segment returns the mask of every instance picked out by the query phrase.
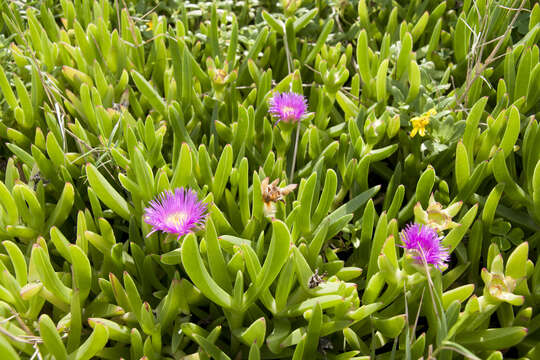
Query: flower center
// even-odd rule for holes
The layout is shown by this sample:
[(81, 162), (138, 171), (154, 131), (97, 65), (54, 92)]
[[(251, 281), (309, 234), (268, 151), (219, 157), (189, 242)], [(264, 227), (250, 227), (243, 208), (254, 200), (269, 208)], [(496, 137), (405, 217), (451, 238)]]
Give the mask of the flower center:
[(413, 127), (418, 128), (425, 128), (429, 123), (429, 118), (427, 117), (422, 117), (418, 119), (411, 120), (413, 124)]
[(187, 218), (188, 217), (186, 213), (182, 211), (178, 211), (167, 216), (166, 221), (167, 224), (173, 226), (182, 226), (184, 222)]
[(283, 112), (286, 118), (290, 118), (294, 117), (294, 108), (289, 106), (284, 106), (283, 108)]

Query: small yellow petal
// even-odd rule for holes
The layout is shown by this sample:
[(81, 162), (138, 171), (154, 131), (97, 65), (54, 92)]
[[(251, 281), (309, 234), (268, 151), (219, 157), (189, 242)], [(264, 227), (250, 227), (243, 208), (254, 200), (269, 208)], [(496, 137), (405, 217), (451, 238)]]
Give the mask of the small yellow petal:
[(410, 135), (412, 139), (416, 134), (418, 130), (416, 127), (414, 127), (411, 132)]

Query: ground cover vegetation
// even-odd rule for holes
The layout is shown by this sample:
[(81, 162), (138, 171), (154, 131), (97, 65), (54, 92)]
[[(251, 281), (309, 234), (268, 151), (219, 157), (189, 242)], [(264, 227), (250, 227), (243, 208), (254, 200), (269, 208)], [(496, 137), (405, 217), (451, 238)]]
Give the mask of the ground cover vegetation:
[(134, 0), (3, 0), (0, 4), (0, 349), (3, 359), (342, 359), (540, 359), (540, 145), (540, 53), (540, 4), (527, 0), (402, 1), (336, 0), (226, 0), (213, 2)]

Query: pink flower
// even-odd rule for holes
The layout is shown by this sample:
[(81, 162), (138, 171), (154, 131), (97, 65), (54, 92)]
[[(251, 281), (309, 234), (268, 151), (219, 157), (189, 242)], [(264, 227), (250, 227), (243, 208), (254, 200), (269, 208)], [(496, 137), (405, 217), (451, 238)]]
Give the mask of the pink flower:
[(171, 191), (165, 191), (159, 195), (154, 200), (150, 201), (149, 206), (145, 208), (144, 221), (153, 227), (152, 231), (148, 235), (148, 236), (158, 230), (173, 234), (177, 234), (179, 238), (189, 232), (194, 228), (203, 224), (206, 217), (207, 204), (198, 201), (197, 194), (193, 190), (181, 188), (177, 188), (173, 194)]
[(433, 228), (415, 223), (414, 223), (406, 226), (406, 227), (401, 234), (401, 239), (405, 245), (404, 248), (412, 253), (415, 259), (422, 264), (425, 263), (434, 265), (439, 271), (449, 259), (449, 255), (448, 250), (441, 245), (441, 239)]
[(280, 121), (287, 122), (297, 122), (305, 115), (307, 108), (307, 103), (304, 96), (292, 92), (286, 93), (282, 93), (276, 92), (269, 102), (270, 106), (269, 112), (278, 119), (276, 123)]

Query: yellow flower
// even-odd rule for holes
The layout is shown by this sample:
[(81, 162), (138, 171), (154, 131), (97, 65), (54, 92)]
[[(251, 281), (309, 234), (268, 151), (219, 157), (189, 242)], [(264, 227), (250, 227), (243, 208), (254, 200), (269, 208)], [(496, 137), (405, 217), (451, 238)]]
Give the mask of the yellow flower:
[(153, 29), (153, 25), (152, 21), (149, 21), (147, 24), (147, 29), (148, 31), (152, 31)]
[(410, 120), (413, 126), (413, 128), (410, 134), (411, 137), (413, 137), (418, 133), (423, 137), (426, 133), (425, 129), (429, 123), (430, 119), (430, 117), (436, 115), (436, 112), (437, 113), (435, 109), (430, 109), (430, 110), (418, 117), (415, 117)]

